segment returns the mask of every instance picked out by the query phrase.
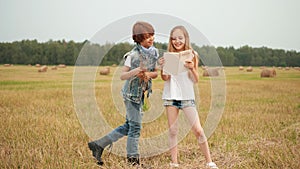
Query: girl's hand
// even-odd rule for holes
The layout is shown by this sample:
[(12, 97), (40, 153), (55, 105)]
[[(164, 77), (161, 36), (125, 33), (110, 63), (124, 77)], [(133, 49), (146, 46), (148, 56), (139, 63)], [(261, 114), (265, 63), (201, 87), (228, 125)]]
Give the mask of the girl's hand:
[(194, 62), (191, 60), (186, 60), (184, 66), (187, 68), (192, 70), (194, 67)]
[(162, 57), (158, 59), (158, 64), (159, 64), (162, 69), (165, 63), (165, 59)]

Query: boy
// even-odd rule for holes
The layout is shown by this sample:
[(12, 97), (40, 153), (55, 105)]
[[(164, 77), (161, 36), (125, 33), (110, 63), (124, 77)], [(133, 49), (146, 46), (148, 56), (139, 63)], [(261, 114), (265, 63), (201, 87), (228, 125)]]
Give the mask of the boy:
[(123, 137), (123, 136), (127, 136), (127, 144), (126, 148), (127, 154), (127, 160), (130, 165), (140, 165), (139, 156), (138, 145), (140, 134), (142, 119), (141, 113), (144, 102), (144, 94), (147, 90), (148, 97), (152, 90), (152, 79), (157, 77), (156, 63), (158, 58), (158, 50), (153, 46), (154, 38), (154, 29), (150, 23), (140, 21), (134, 24), (132, 32), (132, 37), (135, 43), (136, 43), (133, 49), (129, 52), (125, 54), (124, 58), (126, 59), (120, 78), (122, 80), (126, 80), (122, 89), (122, 93), (126, 109), (126, 119), (124, 124), (116, 128), (105, 136), (99, 139), (88, 143), (89, 148), (92, 152), (93, 156), (97, 159), (99, 165), (103, 165), (103, 162), (101, 158), (104, 148)]

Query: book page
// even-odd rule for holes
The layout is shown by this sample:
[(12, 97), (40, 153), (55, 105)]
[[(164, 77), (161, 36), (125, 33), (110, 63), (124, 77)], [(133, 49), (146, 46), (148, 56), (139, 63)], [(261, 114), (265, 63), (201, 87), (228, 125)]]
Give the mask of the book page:
[(184, 72), (188, 70), (184, 65), (186, 60), (190, 60), (190, 62), (193, 58), (193, 55), (191, 50), (185, 50), (187, 51), (183, 51), (178, 54), (180, 54), (179, 57), (178, 70), (178, 74), (182, 72)]
[(190, 50), (185, 50), (187, 51), (178, 52), (180, 53), (174, 52), (165, 52), (163, 56), (165, 60), (164, 70), (164, 74), (168, 74), (176, 75), (182, 72), (184, 72), (188, 70), (188, 69), (184, 67), (185, 61), (188, 60), (192, 60), (193, 56), (192, 51)]
[(170, 75), (170, 74), (174, 75), (177, 74), (178, 70), (179, 57), (179, 53), (171, 52), (165, 52), (163, 56), (165, 60), (165, 64), (163, 68), (163, 74)]

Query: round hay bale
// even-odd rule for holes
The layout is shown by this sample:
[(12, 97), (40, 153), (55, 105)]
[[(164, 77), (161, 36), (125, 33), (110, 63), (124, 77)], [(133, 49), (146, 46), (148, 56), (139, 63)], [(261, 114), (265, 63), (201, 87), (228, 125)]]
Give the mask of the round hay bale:
[(110, 72), (110, 68), (108, 67), (104, 67), (106, 68), (101, 69), (99, 73), (101, 74), (99, 75), (108, 75)]
[(241, 71), (245, 69), (244, 68), (243, 66), (239, 66), (239, 70)]
[(261, 75), (262, 79), (264, 77), (275, 77), (276, 76), (276, 72), (275, 69), (270, 70), (268, 69), (264, 69), (261, 71)]
[(57, 70), (59, 68), (57, 66), (53, 66), (52, 68), (51, 66), (51, 70)]
[(4, 64), (4, 67), (10, 67), (12, 65), (10, 64)]
[(252, 66), (250, 66), (246, 68), (247, 73), (248, 72), (252, 72), (253, 70)]
[(209, 75), (208, 71), (206, 69), (203, 71), (203, 75), (204, 77), (208, 77)]
[(203, 75), (204, 77), (211, 76), (211, 77), (215, 76), (219, 76), (219, 68), (208, 68), (204, 70)]
[(58, 68), (66, 68), (66, 65), (64, 64), (60, 64), (59, 63)]
[(43, 66), (38, 69), (38, 72), (46, 72), (48, 68), (46, 65)]

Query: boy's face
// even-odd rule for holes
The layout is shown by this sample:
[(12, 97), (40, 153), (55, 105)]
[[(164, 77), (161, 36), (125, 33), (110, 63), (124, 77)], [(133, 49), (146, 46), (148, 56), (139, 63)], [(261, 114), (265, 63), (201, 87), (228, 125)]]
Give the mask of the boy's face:
[(152, 46), (154, 41), (154, 36), (152, 35), (148, 35), (145, 40), (144, 40), (139, 44), (142, 46), (146, 48), (148, 48)]

